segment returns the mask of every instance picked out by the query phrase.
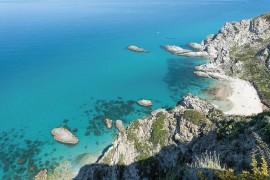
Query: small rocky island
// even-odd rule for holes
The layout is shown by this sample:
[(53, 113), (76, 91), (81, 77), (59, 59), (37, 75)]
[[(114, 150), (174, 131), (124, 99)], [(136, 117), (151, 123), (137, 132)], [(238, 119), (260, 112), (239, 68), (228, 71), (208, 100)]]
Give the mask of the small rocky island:
[(67, 129), (62, 127), (57, 127), (59, 128), (54, 128), (51, 132), (54, 137), (55, 140), (62, 143), (67, 144), (77, 144), (79, 141), (79, 139)]
[(151, 101), (150, 100), (142, 99), (143, 100), (139, 100), (137, 103), (141, 106), (146, 106), (144, 107), (152, 106), (153, 105)]
[(135, 52), (141, 52), (146, 53), (151, 52), (142, 48), (140, 48), (134, 45), (130, 45), (129, 47), (128, 45), (128, 49)]

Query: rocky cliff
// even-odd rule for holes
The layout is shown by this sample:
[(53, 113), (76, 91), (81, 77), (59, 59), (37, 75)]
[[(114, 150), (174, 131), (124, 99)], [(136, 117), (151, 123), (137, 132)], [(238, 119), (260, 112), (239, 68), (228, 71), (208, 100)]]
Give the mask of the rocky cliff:
[[(208, 152), (214, 154), (219, 154), (221, 164), (214, 164), (218, 167), (225, 165), (239, 171), (243, 169), (249, 168), (249, 163), (254, 152), (265, 154), (268, 152), (268, 146), (261, 148), (254, 134), (259, 135), (259, 140), (269, 142), (269, 137), (260, 139), (261, 134), (264, 138), (270, 131), (264, 131), (265, 126), (270, 126), (270, 114), (263, 114), (259, 116), (249, 118), (233, 117), (225, 117), (221, 112), (217, 110), (208, 102), (200, 99), (194, 95), (188, 94), (178, 104), (175, 108), (168, 111), (164, 109), (160, 109), (153, 112), (151, 117), (140, 119), (133, 122), (123, 131), (118, 134), (110, 147), (98, 161), (94, 164), (83, 167), (75, 179), (139, 179), (146, 178), (150, 179), (159, 178), (175, 178), (184, 177), (194, 179), (194, 171), (197, 171), (191, 166), (197, 163), (199, 157)], [(261, 119), (259, 123), (258, 117)]]

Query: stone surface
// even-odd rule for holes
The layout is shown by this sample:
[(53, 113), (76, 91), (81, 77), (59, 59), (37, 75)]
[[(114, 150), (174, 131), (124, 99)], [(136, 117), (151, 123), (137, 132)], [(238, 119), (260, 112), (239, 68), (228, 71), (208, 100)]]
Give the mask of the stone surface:
[(110, 129), (112, 128), (112, 120), (107, 118), (104, 120), (104, 121), (107, 128)]
[(57, 127), (59, 128), (54, 128), (51, 132), (54, 137), (55, 140), (61, 142), (61, 143), (70, 144), (77, 144), (79, 141), (77, 137), (68, 130), (62, 127)]
[(182, 100), (178, 102), (178, 106), (181, 106), (186, 109), (192, 109), (206, 114), (213, 111), (214, 110), (214, 106), (210, 103), (205, 100), (203, 100), (196, 96), (191, 94), (187, 94)]
[(125, 129), (125, 128), (122, 121), (120, 120), (116, 120), (115, 125), (116, 128), (120, 131), (124, 131)]
[(128, 45), (128, 49), (135, 52), (145, 52), (143, 53), (149, 52), (149, 51), (142, 48), (140, 48), (134, 45), (130, 45), (129, 47)]
[(139, 100), (137, 103), (142, 106), (147, 106), (145, 107), (149, 106), (152, 106), (152, 102), (149, 100), (141, 99), (143, 100)]

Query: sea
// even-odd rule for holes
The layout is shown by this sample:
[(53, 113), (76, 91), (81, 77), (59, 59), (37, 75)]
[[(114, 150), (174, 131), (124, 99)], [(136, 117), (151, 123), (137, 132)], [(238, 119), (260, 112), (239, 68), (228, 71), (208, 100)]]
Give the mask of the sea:
[[(161, 46), (168, 45), (176, 45), (186, 48), (189, 42), (201, 42), (208, 34), (215, 33), (228, 21), (237, 21), (257, 16), (270, 10), (270, 0), (257, 1), (251, 0), (144, 0), (116, 0), (112, 1), (100, 0), (0, 0), (0, 175), (0, 179), (33, 179), (39, 170), (47, 169), (50, 174), (61, 162), (70, 161), (75, 172), (87, 162), (83, 161), (84, 157), (99, 157), (106, 147), (110, 146), (117, 132), (117, 128), (107, 129), (103, 119), (122, 120), (125, 126), (136, 119), (149, 116), (155, 109), (161, 108), (172, 109), (182, 97), (188, 93), (203, 96), (204, 90), (212, 84), (213, 80), (194, 76), (194, 66), (206, 63), (207, 59), (176, 56), (165, 51)], [(59, 126), (67, 128), (79, 138), (79, 143), (73, 146), (62, 144), (54, 140), (51, 134), (52, 129)], [(149, 53), (138, 53), (127, 50), (128, 45), (135, 45), (150, 51)], [(153, 107), (141, 107), (136, 102), (141, 99), (150, 99), (153, 103)]]

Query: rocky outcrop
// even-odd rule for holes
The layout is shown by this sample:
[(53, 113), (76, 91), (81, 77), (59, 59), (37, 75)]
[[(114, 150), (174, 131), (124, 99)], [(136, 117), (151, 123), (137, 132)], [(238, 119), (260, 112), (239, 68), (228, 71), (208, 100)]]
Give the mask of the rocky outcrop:
[(59, 128), (54, 128), (51, 132), (54, 137), (55, 140), (61, 142), (61, 143), (70, 144), (77, 144), (79, 142), (78, 138), (67, 129), (62, 127), (57, 127)]
[(191, 52), (191, 50), (184, 49), (178, 46), (172, 45), (165, 45), (164, 48), (166, 50), (169, 52), (173, 53), (171, 54), (176, 54), (180, 55), (184, 53)]
[(270, 45), (269, 43), (266, 47), (266, 48), (263, 49), (258, 52), (257, 55), (258, 58), (265, 62), (265, 66), (269, 68), (270, 68)]
[[(200, 44), (196, 43), (190, 43), (189, 46), (198, 51), (195, 52), (184, 49), (180, 47), (174, 46), (165, 46), (166, 50), (178, 55), (187, 56), (208, 57), (210, 60), (210, 62), (215, 64), (217, 68), (220, 68), (227, 72), (234, 67), (236, 62), (230, 57), (230, 53), (234, 50), (235, 47), (243, 47), (243, 50), (245, 50), (244, 46), (257, 47), (261, 47), (262, 41), (269, 41), (270, 37), (270, 21), (268, 21), (269, 14), (266, 14), (252, 19), (244, 20), (237, 22), (227, 22), (221, 29), (217, 34), (211, 34), (204, 40)], [(266, 65), (269, 66), (269, 60), (266, 60)]]
[(120, 120), (116, 120), (115, 122), (115, 126), (120, 132), (125, 130), (125, 128), (122, 121)]
[[(182, 48), (178, 46), (172, 45), (174, 46), (170, 45), (166, 45), (165, 47), (164, 45), (164, 49), (173, 54), (184, 56), (191, 57), (207, 57), (209, 56), (207, 52), (204, 51), (194, 52), (190, 50)], [(194, 47), (199, 48), (199, 44), (192, 43), (191, 45)]]
[(139, 100), (137, 103), (142, 106), (149, 107), (147, 106), (152, 106), (153, 105), (151, 101), (149, 100), (141, 99), (143, 100)]
[(128, 49), (135, 52), (143, 52), (145, 53), (149, 52), (149, 51), (142, 48), (140, 48), (134, 45), (130, 45), (129, 47), (128, 45)]
[(107, 118), (104, 120), (104, 122), (105, 124), (108, 129), (111, 129), (112, 127), (112, 120)]
[[(189, 94), (181, 100), (178, 106), (168, 112), (164, 109), (160, 109), (152, 113), (152, 117), (141, 119), (134, 121), (128, 126), (126, 130), (119, 133), (110, 147), (96, 163), (82, 168), (75, 179), (140, 179), (146, 178), (147, 179), (165, 179), (173, 173), (177, 178), (189, 175), (184, 173), (188, 170), (188, 164), (195, 160), (206, 151), (215, 152), (220, 155), (220, 159), (222, 159), (222, 163), (228, 163), (227, 166), (239, 171), (243, 166), (243, 164), (248, 165), (251, 161), (253, 152), (259, 149), (253, 136), (249, 131), (251, 130), (260, 133), (263, 128), (258, 120), (253, 122), (260, 124), (251, 127), (247, 121), (234, 120), (234, 118), (224, 117), (221, 112), (216, 110), (211, 104), (204, 100), (200, 99), (196, 96)], [(197, 113), (206, 115), (199, 118)], [(267, 119), (261, 123), (267, 122)]]
[(180, 106), (184, 108), (185, 109), (192, 109), (206, 114), (210, 112), (214, 111), (214, 106), (208, 102), (204, 100), (203, 100), (196, 96), (191, 94), (187, 94), (182, 100), (178, 102), (178, 106)]

